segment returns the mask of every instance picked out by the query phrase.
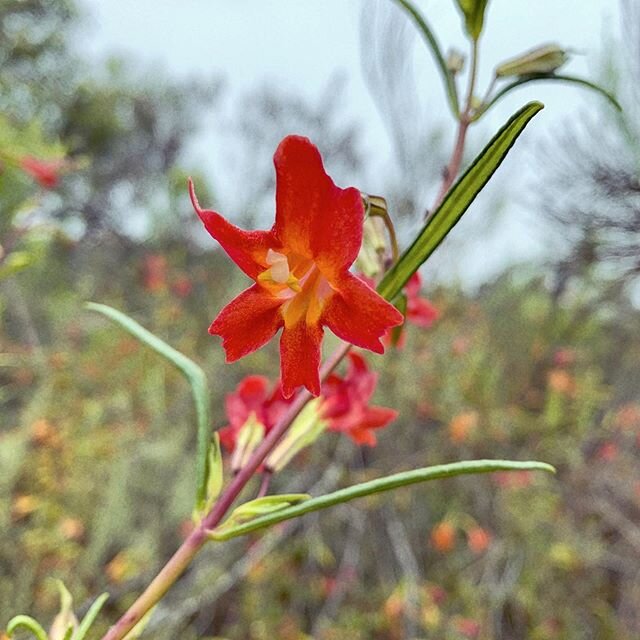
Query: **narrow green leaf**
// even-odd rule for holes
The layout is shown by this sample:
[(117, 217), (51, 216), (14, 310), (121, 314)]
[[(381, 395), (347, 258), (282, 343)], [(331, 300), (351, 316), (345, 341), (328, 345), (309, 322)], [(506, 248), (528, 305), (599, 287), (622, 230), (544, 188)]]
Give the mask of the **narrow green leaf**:
[(396, 297), (409, 279), (434, 251), (459, 220), (502, 162), (517, 139), (529, 122), (544, 106), (538, 102), (531, 102), (515, 113), (493, 138), (451, 189), (442, 202), (427, 221), (421, 232), (390, 270), (385, 275), (378, 286), (378, 292), (389, 301)]
[(411, 17), (432, 53), (445, 86), (450, 107), (454, 115), (458, 118), (460, 111), (457, 90), (454, 77), (449, 69), (445, 58), (443, 54), (432, 30), (424, 17), (418, 10), (410, 0), (393, 0), (403, 8)]
[(206, 377), (203, 370), (193, 361), (173, 348), (129, 317), (123, 313), (109, 306), (90, 302), (86, 304), (86, 308), (100, 313), (116, 323), (140, 341), (148, 346), (166, 359), (179, 369), (190, 384), (196, 412), (198, 436), (197, 440), (196, 491), (196, 508), (201, 509), (206, 502), (206, 495), (209, 473), (208, 452), (211, 424), (209, 416), (209, 397)]
[(607, 99), (618, 111), (622, 111), (622, 107), (615, 97), (609, 92), (595, 83), (585, 79), (573, 76), (562, 74), (530, 74), (532, 75), (523, 76), (505, 86), (493, 96), (491, 100), (482, 107), (473, 119), (476, 120), (485, 113), (502, 98), (513, 90), (522, 85), (533, 82), (546, 81), (556, 81), (577, 84), (592, 90), (598, 93)]
[(81, 622), (77, 630), (72, 637), (72, 640), (83, 640), (93, 624), (104, 604), (109, 597), (109, 593), (103, 593), (93, 603)]
[(236, 508), (225, 522), (215, 529), (215, 533), (222, 532), (226, 532), (265, 516), (274, 514), (287, 508), (307, 501), (312, 497), (308, 494), (280, 494), (261, 497), (243, 504)]
[(517, 471), (528, 470), (555, 473), (555, 469), (549, 464), (533, 461), (522, 462), (498, 460), (478, 460), (452, 463), (423, 468), (396, 474), (362, 483), (315, 498), (308, 499), (299, 504), (255, 518), (247, 522), (234, 526), (225, 527), (226, 523), (220, 527), (209, 532), (209, 537), (214, 540), (221, 541), (240, 536), (271, 526), (277, 523), (359, 498), (413, 484), (461, 475), (486, 473), (498, 471)]
[(29, 616), (23, 615), (17, 615), (8, 622), (7, 629), (7, 634), (10, 639), (18, 628), (23, 628), (30, 632), (39, 640), (47, 640), (47, 633), (37, 621)]

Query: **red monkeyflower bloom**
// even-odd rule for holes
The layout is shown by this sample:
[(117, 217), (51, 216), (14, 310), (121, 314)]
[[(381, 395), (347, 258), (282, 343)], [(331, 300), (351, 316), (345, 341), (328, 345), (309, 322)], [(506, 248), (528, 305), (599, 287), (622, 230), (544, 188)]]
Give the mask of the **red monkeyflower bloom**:
[(389, 328), (402, 323), (402, 315), (370, 287), (348, 271), (358, 254), (362, 241), (364, 209), (360, 192), (354, 188), (339, 189), (325, 172), (319, 151), (306, 137), (288, 136), (279, 145), (274, 156), (276, 175), (276, 213), (273, 228), (265, 231), (243, 231), (212, 210), (202, 210), (195, 196), (193, 184), (189, 184), (192, 202), (206, 229), (221, 245), (230, 257), (255, 283), (223, 308), (208, 331), (222, 338), (227, 362), (233, 362), (263, 346), (282, 328), (280, 343), (281, 374), (283, 395), (289, 398), (298, 386), (304, 385), (316, 397), (320, 392), (319, 371), (323, 330), (325, 325), (340, 338), (357, 346), (381, 353), (385, 350), (380, 339)]
[(427, 299), (420, 296), (422, 281), (421, 277), (417, 271), (411, 277), (405, 286), (404, 290), (407, 296), (407, 304), (406, 317), (408, 321), (417, 326), (423, 328), (428, 328), (440, 317), (440, 311)]
[(363, 357), (350, 351), (349, 356), (349, 366), (347, 375), (343, 378), (335, 374), (329, 376), (322, 389), (321, 417), (328, 421), (328, 429), (346, 433), (357, 443), (375, 446), (377, 441), (374, 430), (384, 427), (397, 417), (397, 411), (379, 406), (368, 406), (369, 401), (375, 390), (378, 378), (377, 374), (369, 369)]
[(269, 391), (269, 382), (266, 377), (258, 375), (251, 375), (244, 378), (238, 385), (234, 393), (227, 394), (225, 406), (229, 424), (218, 431), (221, 443), (229, 451), (234, 451), (240, 430), (252, 419), (262, 426), (265, 435), (270, 431), (286, 410), (289, 403), (282, 396), (280, 385)]
[(59, 172), (65, 162), (62, 160), (53, 160), (47, 161), (38, 159), (32, 156), (24, 156), (20, 161), (20, 166), (23, 171), (33, 177), (43, 188), (52, 189), (56, 187), (59, 181)]
[[(406, 321), (411, 323), (421, 328), (428, 328), (440, 317), (440, 311), (428, 299), (420, 296), (422, 284), (422, 279), (418, 272), (415, 272), (404, 287), (404, 291), (407, 299), (407, 303), (405, 317)], [(396, 342), (396, 346), (401, 349), (405, 345), (406, 337), (403, 327), (399, 336)], [(392, 331), (388, 331), (384, 338), (383, 342), (387, 345), (392, 345)], [(373, 286), (373, 279), (361, 276), (367, 283)]]

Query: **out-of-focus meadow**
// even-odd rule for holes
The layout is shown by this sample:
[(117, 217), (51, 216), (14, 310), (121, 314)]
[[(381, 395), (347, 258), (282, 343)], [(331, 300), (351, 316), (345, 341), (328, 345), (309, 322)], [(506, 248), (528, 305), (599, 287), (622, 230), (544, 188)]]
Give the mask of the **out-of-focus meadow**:
[[(405, 347), (370, 359), (381, 374), (375, 402), (399, 410), (399, 419), (380, 433), (377, 448), (359, 448), (346, 438), (330, 433), (274, 480), (274, 490), (321, 492), (378, 475), (425, 465), (472, 458), (539, 459), (558, 467), (553, 478), (523, 473), (448, 480), (353, 503), (279, 527), (266, 534), (210, 547), (155, 611), (147, 637), (353, 640), (374, 638), (631, 640), (640, 636), (640, 327), (631, 299), (639, 269), (638, 99), (640, 14), (631, 2), (624, 5), (627, 34), (609, 52), (601, 82), (618, 89), (625, 111), (620, 117), (607, 105), (587, 111), (586, 126), (528, 133), (548, 142), (531, 146), (528, 161), (538, 175), (527, 194), (500, 194), (503, 211), (522, 198), (559, 248), (543, 262), (510, 266), (476, 289), (426, 280), (425, 292), (441, 313), (430, 329), (409, 328)], [(77, 7), (69, 0), (2, 0), (0, 6), (0, 153), (66, 159), (58, 186), (46, 190), (4, 155), (0, 173), (0, 412), (0, 628), (19, 611), (50, 621), (59, 604), (54, 578), (62, 578), (82, 611), (103, 590), (112, 594), (101, 618), (102, 629), (129, 605), (189, 531), (194, 477), (195, 422), (189, 390), (178, 374), (132, 338), (82, 307), (88, 299), (106, 303), (126, 312), (204, 367), (211, 383), (214, 428), (225, 425), (224, 398), (247, 373), (278, 374), (275, 344), (233, 365), (224, 365), (222, 348), (206, 331), (217, 310), (247, 283), (201, 229), (186, 197), (186, 175), (196, 176), (201, 202), (216, 206), (215, 176), (200, 174), (186, 151), (201, 113), (216, 113), (223, 77), (182, 83), (144, 73), (132, 60), (89, 65), (71, 50)], [(272, 211), (271, 155), (280, 136), (295, 130), (318, 143), (336, 179), (367, 170), (357, 128), (340, 118), (339, 90), (330, 86), (319, 105), (266, 87), (250, 94), (237, 108), (232, 128), (239, 142), (236, 160), (253, 178), (238, 198), (238, 224), (266, 224)], [(436, 186), (446, 151), (433, 131), (431, 159), (405, 156), (406, 180), (381, 186), (402, 229), (416, 222), (424, 210), (424, 179)], [(393, 63), (378, 69), (377, 91), (392, 90)], [(458, 234), (453, 239), (458, 252), (483, 238)]]

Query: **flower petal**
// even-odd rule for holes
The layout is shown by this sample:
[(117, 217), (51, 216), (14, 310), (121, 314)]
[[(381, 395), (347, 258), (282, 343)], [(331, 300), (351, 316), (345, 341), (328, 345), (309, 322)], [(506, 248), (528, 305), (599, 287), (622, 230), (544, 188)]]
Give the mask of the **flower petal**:
[(355, 426), (344, 432), (359, 445), (377, 446), (377, 438), (373, 430), (387, 426), (393, 420), (397, 417), (398, 413), (394, 410), (382, 407), (375, 406), (365, 408), (365, 413), (361, 421)]
[(328, 268), (342, 270), (347, 269), (354, 261), (361, 246), (364, 209), (360, 192), (354, 188), (341, 189), (334, 184), (332, 179), (325, 172), (319, 151), (308, 139), (300, 136), (287, 136), (280, 144), (274, 156), (276, 175), (276, 220), (273, 230), (283, 245), (293, 252), (316, 260), (322, 270), (324, 264)]
[(254, 408), (262, 406), (266, 400), (268, 394), (269, 380), (265, 376), (259, 375), (248, 375), (239, 384), (236, 392), (239, 398), (245, 403), (247, 407)]
[(404, 288), (406, 294), (409, 299), (418, 297), (422, 286), (422, 280), (420, 275), (418, 271), (415, 271), (412, 275), (406, 284)]
[(247, 420), (251, 412), (255, 413), (258, 420), (261, 421), (261, 410), (266, 401), (267, 397), (269, 381), (266, 377), (258, 375), (249, 375), (241, 381), (234, 392), (227, 394), (225, 401), (225, 409), (231, 425), (239, 429), (242, 427)]
[(380, 340), (389, 328), (402, 324), (403, 316), (397, 309), (378, 294), (359, 278), (348, 272), (335, 284), (337, 289), (327, 301), (322, 317), (323, 322), (340, 338), (357, 346), (369, 349), (377, 353), (384, 353), (384, 347)]
[(438, 318), (440, 314), (439, 310), (431, 302), (425, 298), (414, 298), (408, 300), (407, 309), (407, 319), (416, 326), (424, 328), (430, 327)]
[(319, 371), (321, 356), (321, 344), (323, 332), (319, 324), (308, 324), (304, 319), (293, 326), (284, 328), (281, 336), (280, 347), (282, 391), (284, 398), (289, 398), (299, 386), (304, 386), (315, 396), (320, 395), (320, 382)]
[(221, 428), (216, 432), (219, 434), (220, 442), (226, 451), (232, 452), (234, 450), (236, 442), (236, 438), (238, 429), (237, 429), (230, 425)]
[(219, 243), (232, 260), (250, 277), (254, 279), (267, 268), (266, 261), (266, 255), (269, 248), (277, 248), (278, 244), (272, 232), (259, 230), (249, 231), (242, 230), (229, 222), (215, 211), (202, 209), (196, 197), (193, 182), (189, 179), (189, 193), (194, 208), (210, 235)]
[(282, 325), (283, 321), (280, 312), (281, 301), (265, 291), (258, 285), (254, 285), (241, 293), (223, 308), (209, 329), (209, 334), (221, 336), (226, 354), (226, 361), (230, 363), (258, 349), (268, 342)]
[(331, 277), (335, 277), (339, 272), (347, 270), (353, 263), (357, 257), (362, 244), (364, 209), (360, 192), (354, 188), (340, 189), (336, 188), (337, 192), (332, 202), (327, 202), (326, 207), (316, 223), (314, 233), (312, 237), (312, 248), (315, 261), (321, 271)]
[(361, 445), (366, 445), (372, 447), (376, 446), (377, 442), (376, 435), (372, 431), (365, 429), (356, 428), (346, 433), (356, 444)]
[(384, 427), (397, 418), (398, 414), (396, 410), (384, 407), (376, 406), (366, 407), (365, 414), (362, 421), (359, 426), (361, 429), (376, 429)]

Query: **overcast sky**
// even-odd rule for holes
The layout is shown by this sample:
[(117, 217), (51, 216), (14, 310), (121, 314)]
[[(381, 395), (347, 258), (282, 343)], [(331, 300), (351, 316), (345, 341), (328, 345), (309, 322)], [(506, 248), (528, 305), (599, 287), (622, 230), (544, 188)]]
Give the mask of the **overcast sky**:
[[(231, 95), (240, 95), (255, 85), (269, 81), (311, 99), (319, 97), (332, 75), (341, 70), (347, 78), (345, 117), (359, 121), (366, 134), (367, 149), (386, 162), (392, 158), (390, 142), (364, 81), (361, 66), (361, 27), (363, 11), (375, 11), (393, 4), (388, 0), (137, 0), (133, 3), (122, 0), (83, 0), (88, 19), (79, 45), (92, 56), (119, 54), (159, 66), (174, 76), (210, 75), (218, 71), (227, 78)], [(578, 52), (567, 71), (593, 77), (603, 34), (617, 33), (619, 17), (618, 3), (605, 0), (491, 0), (482, 42), (480, 87), (486, 86), (496, 63), (540, 43), (557, 42)], [(541, 136), (571, 114), (578, 114), (599, 98), (575, 88), (540, 84), (513, 93), (491, 112), (484, 127), (475, 130), (471, 142), (479, 145), (528, 99), (541, 99), (547, 107), (536, 123)], [(443, 50), (453, 46), (465, 50), (460, 18), (453, 0), (416, 0), (438, 35)], [(443, 94), (431, 60), (416, 36), (416, 70), (433, 99), (433, 125), (448, 123)], [(221, 149), (208, 149), (207, 135), (199, 152), (217, 178), (223, 170), (220, 166)], [(522, 255), (540, 250), (540, 238), (515, 246), (504, 233), (502, 250)]]

